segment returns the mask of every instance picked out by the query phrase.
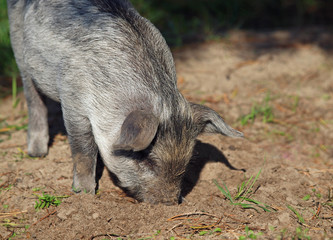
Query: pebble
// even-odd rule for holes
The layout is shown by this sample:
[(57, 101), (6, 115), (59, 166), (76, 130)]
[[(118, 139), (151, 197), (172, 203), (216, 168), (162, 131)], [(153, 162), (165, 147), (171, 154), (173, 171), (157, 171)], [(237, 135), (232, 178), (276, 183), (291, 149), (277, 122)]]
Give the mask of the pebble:
[(298, 202), (290, 197), (288, 197), (287, 196), (286, 201), (293, 205), (298, 205)]
[(67, 218), (66, 213), (65, 215), (65, 211), (60, 211), (57, 213), (57, 217), (61, 219), (62, 220), (66, 220)]
[(57, 217), (61, 219), (62, 220), (66, 220), (68, 216), (72, 214), (75, 210), (74, 208), (70, 208), (68, 209), (60, 209), (58, 212)]
[(290, 214), (286, 212), (285, 212), (281, 214), (277, 217), (280, 223), (284, 224), (288, 224), (290, 221)]

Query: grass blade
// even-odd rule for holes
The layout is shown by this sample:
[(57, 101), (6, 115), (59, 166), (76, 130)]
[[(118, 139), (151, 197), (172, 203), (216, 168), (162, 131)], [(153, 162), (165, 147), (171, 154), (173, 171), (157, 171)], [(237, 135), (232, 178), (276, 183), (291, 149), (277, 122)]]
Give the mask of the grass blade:
[(295, 215), (296, 213), (296, 217), (297, 216), (300, 223), (304, 224), (305, 220), (304, 222), (304, 219), (301, 214), (294, 209), (294, 208), (289, 205), (286, 206), (289, 208)]
[[(244, 197), (245, 199), (251, 190), (253, 186), (257, 180), (262, 170), (262, 167), (257, 174), (250, 187), (249, 187), (244, 195)], [(252, 179), (252, 178), (253, 177), (249, 178)]]
[(233, 198), (232, 197), (227, 187), (223, 181), (223, 184), (225, 188), (225, 189), (219, 185), (215, 179), (213, 181), (214, 183), (217, 187), (223, 194), (225, 196), (229, 199), (232, 204), (234, 204)]
[(251, 181), (253, 177), (252, 175), (246, 183), (244, 182), (242, 182), (240, 189), (238, 192), (237, 197), (236, 195), (235, 199), (239, 199), (243, 194), (245, 192), (246, 188)]
[(277, 211), (275, 209), (265, 204), (253, 199), (245, 198), (241, 197), (245, 200), (249, 202), (251, 202), (257, 205), (257, 207), (261, 208), (265, 211), (267, 212), (271, 212), (271, 210), (269, 210), (269, 208), (273, 210), (273, 211)]

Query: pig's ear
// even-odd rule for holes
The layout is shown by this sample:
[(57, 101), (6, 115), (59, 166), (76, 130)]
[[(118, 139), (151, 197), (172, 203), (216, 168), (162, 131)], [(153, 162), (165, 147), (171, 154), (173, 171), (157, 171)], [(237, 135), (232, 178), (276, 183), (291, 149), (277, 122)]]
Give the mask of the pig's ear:
[(154, 138), (156, 134), (159, 123), (158, 119), (151, 113), (141, 110), (133, 111), (127, 116), (122, 125), (120, 135), (116, 142), (113, 146), (113, 150), (125, 150), (140, 151), (146, 149), (150, 144)]
[(198, 126), (199, 132), (200, 130), (199, 134), (204, 133), (218, 133), (226, 136), (235, 137), (243, 137), (243, 133), (236, 130), (231, 127), (227, 124), (226, 124), (222, 118), (218, 113), (211, 109), (205, 106), (193, 103), (190, 103), (192, 109), (193, 117), (195, 124)]

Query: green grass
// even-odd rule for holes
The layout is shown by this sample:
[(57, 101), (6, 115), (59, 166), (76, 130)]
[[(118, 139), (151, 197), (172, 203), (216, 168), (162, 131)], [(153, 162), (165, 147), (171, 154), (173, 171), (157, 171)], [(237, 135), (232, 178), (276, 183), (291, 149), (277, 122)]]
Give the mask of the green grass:
[(20, 162), (24, 160), (25, 159), (38, 159), (38, 157), (32, 157), (30, 156), (20, 148), (18, 146), (17, 151), (18, 152), (13, 155), (15, 159), (15, 162)]
[(22, 117), (21, 118), (17, 124), (8, 124), (7, 119), (0, 119), (0, 142), (11, 139), (11, 137), (12, 133), (18, 131), (23, 130), (27, 130), (28, 126), (27, 122), (26, 124), (27, 115)]
[(333, 211), (333, 189), (331, 188), (332, 189), (328, 189), (328, 200), (323, 204), (329, 206), (332, 208)]
[(311, 194), (308, 194), (302, 198), (302, 200), (307, 201), (309, 200), (311, 196), (309, 195)]
[(240, 240), (253, 239), (257, 239), (259, 236), (264, 235), (262, 234), (264, 233), (260, 232), (256, 234), (256, 233), (253, 232), (255, 231), (249, 230), (251, 229), (247, 226), (245, 226), (245, 231), (246, 235), (244, 236), (240, 236), (239, 239)]
[(307, 235), (309, 230), (308, 228), (302, 229), (304, 228), (298, 227), (297, 226), (295, 233), (295, 237), (294, 235), (293, 239), (300, 239), (304, 240), (302, 239), (306, 240), (304, 239), (310, 240), (311, 238), (311, 237)]
[(299, 96), (295, 95), (297, 96), (292, 96), (293, 100), (292, 109), (293, 112), (295, 113), (299, 105), (299, 100), (300, 100)]
[(270, 105), (269, 103), (271, 99), (269, 93), (260, 104), (256, 103), (252, 106), (250, 113), (245, 115), (240, 118), (240, 122), (242, 126), (244, 126), (251, 122), (253, 123), (257, 118), (261, 117), (263, 123), (268, 123), (273, 122), (274, 118), (273, 109)]
[(252, 198), (251, 199), (251, 195), (253, 192), (253, 187), (259, 176), (261, 172), (261, 168), (260, 170), (255, 177), (251, 176), (247, 181), (242, 182), (240, 186), (237, 187), (237, 192), (235, 196), (232, 196), (228, 188), (224, 182), (222, 181), (223, 186), (219, 185), (217, 181), (214, 179), (213, 181), (214, 183), (224, 196), (229, 200), (231, 205), (237, 205), (245, 209), (253, 209), (257, 211), (260, 209), (264, 210), (266, 212), (276, 211), (271, 207)]
[[(311, 238), (308, 234), (309, 230), (308, 228), (303, 228), (299, 226), (300, 227), (296, 227), (294, 231), (290, 230), (288, 230), (285, 228), (281, 230), (280, 231), (275, 239), (280, 240), (286, 239), (299, 240), (311, 240)], [(272, 229), (272, 231), (275, 231), (275, 229)]]
[(286, 207), (291, 210), (297, 217), (299, 222), (302, 224), (306, 223), (305, 222), (303, 217), (301, 213), (300, 213), (295, 209), (291, 206), (289, 205)]
[(14, 185), (10, 184), (8, 186), (0, 188), (0, 194), (4, 191), (8, 191), (12, 189), (13, 186)]
[(211, 235), (215, 233), (221, 233), (222, 231), (222, 229), (218, 227), (216, 228), (215, 228), (211, 230), (207, 231), (208, 230), (204, 230), (199, 232), (199, 236)]

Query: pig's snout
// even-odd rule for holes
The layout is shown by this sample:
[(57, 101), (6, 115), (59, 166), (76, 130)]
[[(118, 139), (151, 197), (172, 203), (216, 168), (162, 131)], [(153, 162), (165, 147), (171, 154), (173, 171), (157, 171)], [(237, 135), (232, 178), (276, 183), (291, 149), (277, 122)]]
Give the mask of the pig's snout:
[(182, 203), (182, 198), (180, 194), (180, 189), (173, 189), (176, 187), (170, 187), (169, 189), (165, 188), (164, 189), (158, 188), (151, 189), (146, 192), (143, 197), (143, 201), (152, 204), (163, 204), (168, 206), (175, 205)]
[(151, 197), (144, 199), (144, 203), (145, 202), (152, 204), (163, 204), (169, 206), (180, 204), (182, 202), (181, 199), (183, 199), (179, 196), (171, 198), (165, 198), (161, 199), (161, 198), (156, 199)]

